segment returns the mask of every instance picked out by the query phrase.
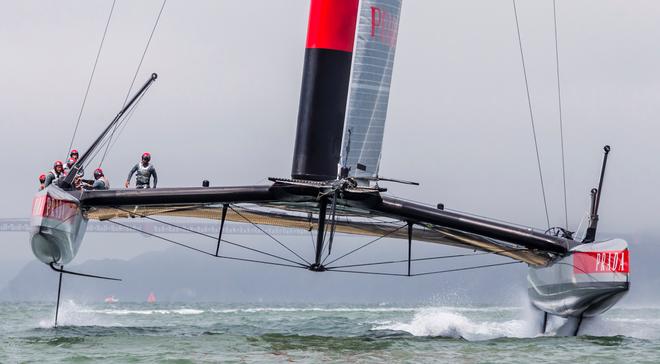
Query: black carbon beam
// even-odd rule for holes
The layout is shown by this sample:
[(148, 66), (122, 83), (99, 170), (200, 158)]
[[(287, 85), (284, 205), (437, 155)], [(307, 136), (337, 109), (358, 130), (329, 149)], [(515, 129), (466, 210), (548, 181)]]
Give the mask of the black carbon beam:
[(336, 209), (337, 205), (338, 191), (334, 191), (336, 192), (333, 195), (332, 205), (331, 212), (331, 224), (330, 235), (328, 243), (328, 256), (331, 254), (334, 238), (336, 226)]
[(90, 191), (70, 191), (71, 195), (79, 199), (84, 207), (107, 206), (146, 205), (200, 204), (217, 203), (250, 202), (263, 202), (283, 200), (286, 188), (272, 188), (268, 184), (259, 186), (239, 186), (217, 187), (188, 187), (145, 189), (125, 189)]
[(215, 255), (217, 257), (219, 253), (220, 244), (222, 240), (222, 235), (226, 217), (227, 212), (229, 205), (227, 204), (223, 204), (223, 207), (221, 217), (220, 231), (219, 232), (216, 250)]
[(542, 251), (563, 254), (575, 243), (561, 238), (550, 236), (533, 230), (529, 228), (525, 228), (459, 213), (442, 210), (390, 196), (381, 195), (383, 201), (371, 207), (371, 210), (382, 215), (409, 221), (417, 221), (481, 236), (523, 246), (529, 249), (537, 249)]
[(312, 271), (321, 272), (325, 271), (325, 267), (322, 265), (321, 261), (324, 244), (325, 224), (326, 220), (327, 202), (328, 204), (327, 197), (322, 197), (319, 202), (319, 212), (318, 227), (316, 248), (315, 257), (315, 263), (308, 268)]
[(409, 220), (408, 225), (408, 264), (407, 275), (411, 277), (411, 259), (412, 243), (413, 225)]

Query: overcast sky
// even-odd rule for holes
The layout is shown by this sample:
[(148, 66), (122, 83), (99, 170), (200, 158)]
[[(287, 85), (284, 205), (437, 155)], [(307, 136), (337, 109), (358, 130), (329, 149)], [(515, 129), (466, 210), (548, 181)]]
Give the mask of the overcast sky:
[[(214, 185), (254, 184), (269, 176), (289, 177), (298, 106), (309, 2), (305, 0), (221, 1), (168, 1), (136, 82), (141, 85), (153, 71), (160, 74), (103, 165), (113, 187), (118, 187), (144, 150), (151, 152), (159, 175), (159, 186), (197, 186), (206, 178)], [(419, 181), (420, 187), (388, 185), (391, 194), (535, 226), (546, 227), (512, 5), (510, 0), (423, 1), (405, 0), (403, 4), (381, 168), (381, 176)], [(569, 225), (574, 230), (588, 208), (588, 191), (596, 185), (604, 143), (613, 147), (601, 204), (601, 228), (603, 232), (657, 233), (659, 164), (660, 66), (660, 1), (558, 0), (559, 52), (563, 105)], [(0, 217), (27, 217), (39, 174), (49, 169), (55, 159), (63, 159), (72, 135), (112, 1), (0, 1), (0, 147), (5, 158)], [(564, 224), (552, 0), (520, 1), (517, 5), (552, 225)], [(118, 1), (74, 145), (83, 151), (120, 109), (162, 1)], [(3, 260), (30, 258), (28, 241), (2, 240), (11, 246)]]

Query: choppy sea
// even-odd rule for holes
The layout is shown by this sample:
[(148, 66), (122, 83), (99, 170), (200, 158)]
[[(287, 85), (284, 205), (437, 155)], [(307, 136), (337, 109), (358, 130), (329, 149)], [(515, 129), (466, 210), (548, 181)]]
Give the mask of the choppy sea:
[(290, 362), (340, 362), (363, 363), (379, 362), (524, 363), (536, 362), (607, 363), (660, 363), (660, 308), (638, 307), (616, 307), (601, 317), (585, 320), (578, 338), (555, 335), (562, 319), (551, 320), (547, 334), (539, 334), (539, 315), (526, 307), (452, 306), (348, 305), (187, 304), (140, 303), (88, 304), (67, 301), (62, 303), (59, 328), (53, 328), (54, 307), (52, 303), (0, 303), (0, 363), (26, 362), (123, 363)]

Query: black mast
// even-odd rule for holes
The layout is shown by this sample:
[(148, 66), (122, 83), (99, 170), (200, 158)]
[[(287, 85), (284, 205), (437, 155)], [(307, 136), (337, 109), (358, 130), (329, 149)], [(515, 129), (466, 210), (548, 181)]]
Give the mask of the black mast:
[(358, 0), (329, 1), (319, 0), (312, 0), (311, 3), (303, 72), (297, 127), (291, 175), (293, 179), (316, 180), (334, 180), (337, 176), (337, 167), (339, 163), (350, 76), (354, 37), (358, 11)]

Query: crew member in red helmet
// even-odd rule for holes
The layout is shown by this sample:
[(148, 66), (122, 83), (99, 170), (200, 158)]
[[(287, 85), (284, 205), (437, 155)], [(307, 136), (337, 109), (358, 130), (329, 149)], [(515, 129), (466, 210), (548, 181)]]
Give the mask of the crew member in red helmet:
[(136, 164), (129, 172), (127, 179), (125, 182), (125, 187), (128, 188), (132, 177), (135, 172), (136, 176), (136, 188), (140, 189), (145, 188), (150, 188), (151, 179), (153, 176), (153, 188), (156, 188), (158, 179), (155, 167), (150, 163), (151, 157), (150, 153), (146, 152), (142, 153), (141, 162)]
[(54, 165), (52, 170), (47, 173), (44, 184), (44, 188), (49, 186), (52, 183), (61, 177), (65, 176), (64, 171), (64, 167), (62, 161), (54, 161)]
[[(78, 161), (79, 155), (78, 151), (76, 149), (72, 149), (70, 153), (70, 157), (67, 161), (65, 167), (65, 174), (69, 174), (68, 173), (76, 162)], [(82, 178), (84, 175), (84, 169), (80, 165), (76, 176)]]
[(39, 186), (39, 191), (43, 190), (45, 187), (46, 176), (45, 174), (41, 174), (39, 177), (40, 187)]
[(82, 186), (83, 189), (92, 190), (106, 190), (110, 187), (108, 179), (105, 176), (101, 168), (97, 168), (94, 172), (94, 180), (92, 184), (87, 181), (83, 181)]

